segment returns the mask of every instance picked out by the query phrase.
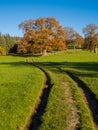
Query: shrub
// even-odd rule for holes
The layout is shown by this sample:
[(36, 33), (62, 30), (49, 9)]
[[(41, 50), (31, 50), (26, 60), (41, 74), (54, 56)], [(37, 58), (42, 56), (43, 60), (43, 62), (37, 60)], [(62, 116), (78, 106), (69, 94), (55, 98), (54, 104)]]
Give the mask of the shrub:
[(6, 55), (6, 52), (4, 48), (0, 46), (0, 55)]

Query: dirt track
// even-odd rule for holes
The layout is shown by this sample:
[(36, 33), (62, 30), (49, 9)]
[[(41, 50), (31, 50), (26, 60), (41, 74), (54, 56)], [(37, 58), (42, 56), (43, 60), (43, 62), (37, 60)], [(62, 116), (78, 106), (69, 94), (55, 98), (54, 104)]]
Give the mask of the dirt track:
[(95, 96), (91, 91), (86, 84), (77, 77), (75, 76), (70, 72), (66, 71), (66, 72), (72, 79), (77, 85), (79, 87), (80, 91), (81, 92), (84, 99), (90, 110), (92, 118), (94, 122), (96, 130), (98, 130), (98, 101), (95, 97)]
[(40, 70), (44, 73), (46, 80), (46, 81), (44, 85), (45, 86), (42, 92), (42, 94), (40, 98), (40, 101), (37, 107), (36, 112), (36, 113), (32, 115), (31, 123), (30, 124), (28, 130), (38, 130), (42, 122), (41, 123), (41, 118), (43, 115), (45, 111), (46, 106), (48, 101), (49, 94), (53, 85), (52, 83), (51, 85), (51, 80), (48, 74), (47, 75), (47, 71), (46, 73), (42, 68), (37, 67), (40, 69), (42, 69)]
[[(44, 73), (46, 80), (45, 85), (44, 83), (44, 88), (42, 92), (42, 95), (40, 97), (40, 101), (36, 108), (37, 108), (35, 114), (33, 114), (31, 120), (30, 124), (28, 128), (28, 130), (37, 130), (39, 129), (42, 122), (41, 123), (41, 119), (45, 111), (45, 109), (47, 105), (48, 99), (51, 89), (53, 85), (52, 83), (51, 85), (51, 80), (49, 76), (46, 71), (44, 71), (41, 67), (40, 69), (37, 65), (36, 67), (37, 67)], [(70, 72), (66, 71), (66, 72), (72, 79), (77, 85), (79, 87), (80, 91), (82, 94), (83, 98), (85, 101), (87, 105), (88, 106), (91, 113), (92, 118), (95, 125), (96, 130), (98, 130), (98, 101), (95, 97), (95, 96), (91, 91), (86, 84), (77, 77), (75, 76)]]

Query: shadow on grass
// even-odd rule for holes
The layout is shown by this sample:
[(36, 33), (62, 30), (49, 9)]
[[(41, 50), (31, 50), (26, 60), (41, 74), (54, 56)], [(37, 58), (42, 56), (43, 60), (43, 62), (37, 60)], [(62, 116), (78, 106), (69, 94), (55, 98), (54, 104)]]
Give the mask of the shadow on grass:
[(40, 66), (44, 67), (56, 73), (60, 73), (59, 72), (56, 68), (60, 67), (61, 68), (65, 69), (66, 70), (70, 70), (71, 68), (71, 72), (72, 71), (77, 75), (78, 75), (82, 77), (98, 77), (98, 62), (29, 62), (22, 61), (18, 62), (6, 62), (0, 63), (0, 65), (4, 65), (17, 66), (28, 66), (26, 65), (31, 66), (32, 64), (32, 63), (37, 65)]
[(14, 67), (19, 66), (31, 66), (29, 63), (22, 61), (18, 62), (4, 62), (0, 63), (0, 65), (9, 65)]
[(60, 72), (55, 68), (61, 67), (59, 68), (62, 68), (66, 70), (70, 70), (70, 68), (72, 72), (73, 70), (75, 74), (83, 77), (98, 77), (98, 63), (96, 62), (89, 63), (87, 62), (79, 63), (81, 62), (35, 62), (34, 64), (44, 67), (50, 70), (55, 72), (56, 73)]
[(12, 54), (8, 56), (20, 57), (33, 57), (31, 56), (35, 57), (39, 57), (43, 55), (40, 54)]
[(98, 62), (42, 62), (44, 63), (39, 63), (43, 65), (54, 66), (67, 67), (69, 67), (74, 68), (82, 70), (93, 71), (98, 71)]

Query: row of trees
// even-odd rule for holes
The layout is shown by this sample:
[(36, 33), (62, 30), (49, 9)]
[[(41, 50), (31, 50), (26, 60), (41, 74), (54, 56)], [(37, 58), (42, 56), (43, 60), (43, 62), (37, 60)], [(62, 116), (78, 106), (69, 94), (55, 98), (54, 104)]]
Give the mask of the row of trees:
[(72, 44), (74, 48), (79, 48), (91, 50), (89, 51), (92, 52), (97, 53), (98, 45), (98, 26), (94, 24), (88, 24), (84, 29), (83, 27), (84, 38), (81, 36), (76, 32), (75, 31), (73, 28), (67, 27), (64, 28), (66, 32), (66, 38), (67, 36), (66, 42), (67, 46), (71, 45), (72, 47)]
[(21, 52), (22, 54), (29, 53), (40, 53), (45, 54), (46, 52), (59, 51), (65, 50), (69, 48), (69, 46), (73, 47), (74, 48), (81, 48), (84, 40), (82, 36), (81, 36), (73, 29), (69, 27), (62, 28), (62, 26), (60, 26), (58, 21), (54, 18), (53, 17), (51, 18), (41, 18), (34, 20), (29, 20), (25, 21), (20, 24), (19, 23), (19, 28), (21, 28), (22, 29), (24, 33), (24, 37), (19, 40), (15, 45), (13, 49), (15, 52), (20, 54)]
[(3, 35), (0, 33), (0, 55), (5, 55), (9, 53), (13, 47), (15, 43), (19, 38), (17, 37), (11, 37), (9, 34)]
[(60, 26), (58, 21), (54, 18), (38, 18), (40, 19), (33, 20), (29, 20), (25, 21), (20, 24), (19, 23), (19, 28), (21, 28), (22, 29), (24, 33), (24, 37), (20, 39), (16, 45), (14, 45), (18, 47), (17, 48), (16, 52), (19, 53), (42, 53), (61, 50), (65, 50), (71, 47), (72, 48), (79, 48), (88, 49), (92, 52), (93, 50), (96, 54), (98, 46), (98, 26), (94, 24), (90, 24), (83, 28), (84, 38), (72, 28), (70, 27), (61, 28), (63, 27), (61, 26)]
[(82, 48), (83, 46), (84, 40), (82, 36), (80, 35), (78, 35), (80, 34), (76, 32), (73, 28), (69, 27), (65, 27), (64, 30), (65, 28), (66, 36), (66, 41), (67, 49), (71, 47), (72, 48), (76, 49), (77, 48)]
[(98, 26), (94, 24), (90, 24), (83, 28), (84, 38), (79, 34), (72, 28), (71, 27), (67, 27), (63, 28), (55, 18), (51, 17), (49, 18), (41, 18), (34, 20), (33, 19), (25, 21), (20, 24), (19, 23), (19, 28), (23, 30), (24, 35), (25, 36), (21, 38), (11, 37), (8, 35), (5, 36), (1, 35), (0, 36), (1, 41), (0, 42), (0, 47), (3, 47), (2, 52), (4, 48), (5, 49), (7, 54), (10, 52), (13, 53), (23, 54), (32, 53), (37, 53), (46, 54), (46, 52), (59, 51), (65, 50), (69, 48), (74, 48), (74, 49), (78, 48), (89, 49), (92, 53), (92, 51), (96, 53), (97, 52), (98, 44)]

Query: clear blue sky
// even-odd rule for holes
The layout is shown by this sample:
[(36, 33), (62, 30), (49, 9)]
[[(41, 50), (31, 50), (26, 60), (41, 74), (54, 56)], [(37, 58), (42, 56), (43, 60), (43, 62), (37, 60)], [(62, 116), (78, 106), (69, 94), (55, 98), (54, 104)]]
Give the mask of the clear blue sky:
[(50, 17), (52, 16), (56, 18), (63, 27), (68, 26), (72, 27), (79, 33), (83, 35), (82, 32), (82, 28), (86, 26), (86, 25), (90, 23), (96, 23), (94, 24), (98, 25), (98, 0), (0, 0), (0, 32), (4, 34), (7, 33), (11, 34), (9, 35), (22, 36), (22, 29), (21, 31), (18, 27), (18, 24), (25, 20), (31, 19), (35, 19), (41, 17)]

